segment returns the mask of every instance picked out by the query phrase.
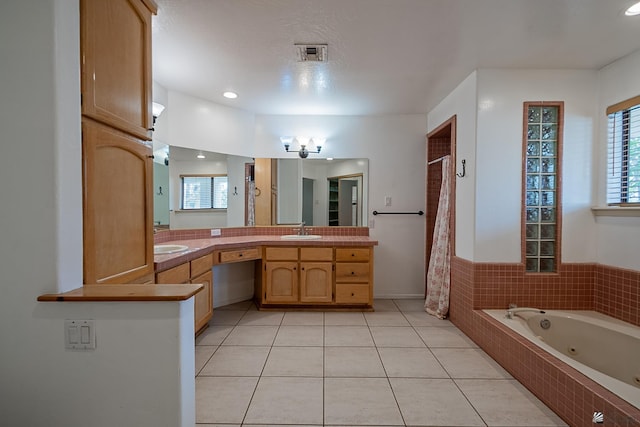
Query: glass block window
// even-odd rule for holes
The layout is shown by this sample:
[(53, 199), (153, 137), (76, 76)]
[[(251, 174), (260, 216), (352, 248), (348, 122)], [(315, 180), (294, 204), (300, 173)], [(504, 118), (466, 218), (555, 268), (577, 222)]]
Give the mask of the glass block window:
[(562, 103), (543, 104), (539, 103), (525, 103), (525, 125), (523, 177), (524, 196), (523, 219), (524, 225), (523, 248), (526, 272), (531, 273), (552, 273), (557, 271), (559, 256), (560, 192), (559, 181), (562, 116)]

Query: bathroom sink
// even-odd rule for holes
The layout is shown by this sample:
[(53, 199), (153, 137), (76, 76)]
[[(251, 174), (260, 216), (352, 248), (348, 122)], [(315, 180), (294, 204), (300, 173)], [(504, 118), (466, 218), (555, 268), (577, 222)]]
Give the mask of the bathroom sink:
[(322, 238), (322, 236), (320, 235), (282, 235), (281, 238), (283, 240), (317, 240)]
[(166, 254), (170, 254), (184, 251), (188, 249), (188, 246), (182, 245), (172, 245), (168, 244), (170, 245), (155, 245), (154, 248), (154, 254), (157, 255)]

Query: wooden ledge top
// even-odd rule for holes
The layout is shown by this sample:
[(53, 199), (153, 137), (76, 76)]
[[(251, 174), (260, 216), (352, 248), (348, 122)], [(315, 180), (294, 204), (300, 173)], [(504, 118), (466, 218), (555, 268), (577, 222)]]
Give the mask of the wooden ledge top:
[(68, 292), (57, 294), (48, 294), (40, 295), (37, 300), (43, 302), (93, 302), (154, 301), (183, 301), (192, 297), (203, 288), (203, 284), (100, 284), (98, 285), (85, 285), (82, 287)]

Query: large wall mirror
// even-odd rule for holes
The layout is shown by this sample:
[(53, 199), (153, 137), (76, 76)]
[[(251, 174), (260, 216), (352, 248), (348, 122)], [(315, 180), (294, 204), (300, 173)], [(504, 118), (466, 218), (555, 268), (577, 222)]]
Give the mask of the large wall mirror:
[[(156, 227), (168, 227), (173, 229), (232, 227), (251, 225), (277, 225), (298, 224), (303, 221), (309, 226), (366, 226), (368, 201), (368, 159), (262, 159), (217, 153), (172, 146), (160, 146), (154, 149), (154, 221)], [(199, 181), (212, 176), (226, 176), (226, 191), (221, 202), (226, 204), (226, 209), (210, 207), (195, 209), (185, 208), (183, 197), (189, 190), (184, 181), (184, 177), (198, 177)], [(212, 194), (222, 189), (218, 186)]]

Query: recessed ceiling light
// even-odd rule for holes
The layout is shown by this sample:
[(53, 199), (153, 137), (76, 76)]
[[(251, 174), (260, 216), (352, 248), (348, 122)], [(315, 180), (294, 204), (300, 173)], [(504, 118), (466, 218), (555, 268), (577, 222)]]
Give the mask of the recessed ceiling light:
[(199, 159), (204, 159), (205, 157), (205, 156), (202, 152), (198, 152), (200, 153), (196, 156)]
[(238, 97), (238, 94), (234, 92), (228, 91), (226, 92), (224, 92), (223, 95), (224, 97), (230, 99), (234, 99)]
[(640, 2), (638, 2), (628, 8), (625, 12), (626, 17), (627, 16), (631, 16), (640, 15)]

